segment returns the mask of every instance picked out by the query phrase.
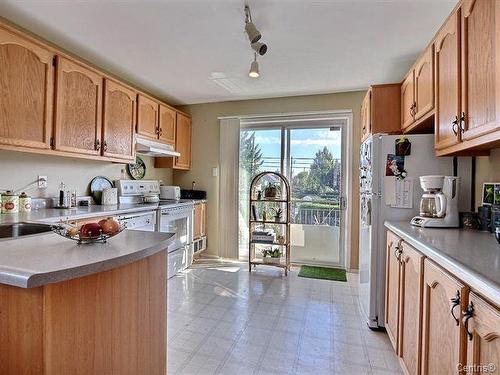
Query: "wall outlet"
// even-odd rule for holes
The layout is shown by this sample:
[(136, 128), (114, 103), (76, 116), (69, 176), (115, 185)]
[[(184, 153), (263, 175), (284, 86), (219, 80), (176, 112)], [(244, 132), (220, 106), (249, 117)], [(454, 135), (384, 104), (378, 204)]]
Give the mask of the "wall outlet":
[(38, 179), (38, 188), (43, 189), (47, 188), (48, 186), (48, 180), (47, 176), (40, 176), (39, 174)]
[(218, 167), (213, 167), (212, 170), (212, 176), (214, 177), (218, 177), (219, 171), (218, 172)]

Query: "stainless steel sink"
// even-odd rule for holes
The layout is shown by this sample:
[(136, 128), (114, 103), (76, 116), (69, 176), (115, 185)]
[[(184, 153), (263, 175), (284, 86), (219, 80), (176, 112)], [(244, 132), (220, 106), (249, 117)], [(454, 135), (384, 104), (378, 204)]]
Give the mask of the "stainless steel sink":
[(12, 238), (42, 233), (51, 231), (51, 225), (45, 224), (32, 223), (20, 222), (21, 223), (5, 224), (0, 225), (0, 239), (8, 238)]

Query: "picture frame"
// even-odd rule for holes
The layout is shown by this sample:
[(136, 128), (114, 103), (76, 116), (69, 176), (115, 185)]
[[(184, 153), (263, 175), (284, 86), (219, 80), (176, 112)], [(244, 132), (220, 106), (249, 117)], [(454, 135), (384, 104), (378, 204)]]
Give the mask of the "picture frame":
[(500, 182), (485, 182), (483, 183), (482, 192), (482, 205), (487, 206), (500, 205)]

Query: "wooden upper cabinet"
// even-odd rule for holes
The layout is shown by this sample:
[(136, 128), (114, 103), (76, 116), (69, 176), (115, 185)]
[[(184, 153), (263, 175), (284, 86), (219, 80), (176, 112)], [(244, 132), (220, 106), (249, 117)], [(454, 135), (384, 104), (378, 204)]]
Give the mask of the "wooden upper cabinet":
[(424, 259), (424, 268), (423, 319), (422, 346), (422, 360), (421, 375), (450, 374), (459, 374), (458, 363), (465, 363), (465, 334), (462, 321), (462, 312), (467, 305), (468, 288), (456, 279), (427, 259)]
[(399, 261), (401, 245), (402, 240), (391, 232), (388, 230), (387, 235), (386, 260), (386, 272), (385, 295), (385, 327), (391, 342), (397, 354), (399, 354), (398, 339), (399, 321), (400, 270)]
[[(500, 362), (500, 311), (474, 293), (470, 293), (469, 299), (470, 303), (466, 311), (465, 326), (468, 332), (467, 339), (467, 365), (477, 369), (494, 363), (497, 369), (489, 372), (493, 373), (497, 373)], [(476, 374), (487, 373), (486, 372), (473, 372)], [(466, 318), (470, 315), (469, 319)]]
[(412, 69), (402, 83), (401, 88), (401, 113), (402, 129), (405, 129), (412, 125), (415, 119), (414, 113), (415, 107), (415, 87), (414, 83), (415, 81), (414, 70)]
[(371, 102), (370, 98), (371, 94), (371, 89), (369, 89), (366, 94), (363, 100), (361, 107), (361, 138), (363, 142), (367, 137), (368, 137), (371, 132), (371, 127), (370, 106)]
[(157, 140), (158, 138), (159, 128), (158, 124), (159, 118), (158, 114), (159, 110), (159, 106), (158, 102), (153, 99), (142, 94), (139, 94), (138, 97), (137, 134), (147, 138)]
[(399, 334), (398, 338), (399, 352), (401, 359), (401, 363), (405, 370), (405, 374), (412, 375), (420, 375), (421, 347), (422, 294), (423, 272), (423, 264), (424, 256), (404, 241), (401, 245), (402, 252), (400, 257), (401, 269), (401, 273), (399, 311)]
[(461, 50), (462, 70), (462, 125), (463, 129), (462, 140), (469, 140), (500, 129), (500, 1), (488, 0), (465, 0), (462, 5), (461, 20), (462, 46)]
[(457, 144), (460, 140), (460, 134), (458, 124), (460, 108), (459, 65), (460, 38), (459, 31), (459, 22), (460, 8), (446, 21), (435, 40), (436, 104), (435, 129), (435, 148), (439, 150)]
[(137, 93), (132, 89), (113, 80), (105, 79), (104, 100), (103, 127), (103, 156), (123, 159), (128, 160), (134, 160), (135, 155), (134, 148), (134, 139), (136, 119), (136, 101)]
[(103, 77), (96, 71), (69, 59), (57, 56), (57, 81), (55, 101), (56, 112), (54, 145), (56, 150), (85, 154), (101, 155), (102, 86)]
[(53, 63), (54, 53), (48, 49), (0, 26), (0, 144), (45, 149), (49, 149), (53, 116), (53, 98), (54, 76)]
[(176, 138), (176, 151), (182, 154), (178, 157), (174, 158), (174, 168), (178, 169), (182, 169), (189, 170), (191, 166), (191, 147), (192, 127), (191, 118), (179, 112), (177, 115)]
[(175, 109), (169, 107), (162, 104), (160, 104), (159, 111), (159, 140), (163, 142), (175, 145), (176, 136), (176, 113)]
[(434, 108), (434, 54), (433, 45), (431, 45), (424, 53), (417, 62), (415, 66), (414, 71), (415, 98), (414, 103), (415, 107), (414, 112), (414, 117), (417, 121), (431, 112)]
[(401, 85), (399, 83), (395, 84), (371, 85), (362, 103), (361, 114), (361, 119), (362, 129), (361, 133), (362, 141), (367, 138), (370, 134), (383, 133), (396, 134), (401, 132), (401, 90), (400, 92)]

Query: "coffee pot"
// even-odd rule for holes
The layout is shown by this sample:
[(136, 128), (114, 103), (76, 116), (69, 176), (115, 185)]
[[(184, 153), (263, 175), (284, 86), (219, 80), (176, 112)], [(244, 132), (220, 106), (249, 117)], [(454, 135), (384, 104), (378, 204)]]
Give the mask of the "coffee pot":
[(452, 176), (420, 176), (420, 184), (424, 192), (421, 199), (419, 216), (414, 217), (411, 221), (412, 225), (423, 227), (459, 227), (458, 202), (458, 186), (459, 178)]

